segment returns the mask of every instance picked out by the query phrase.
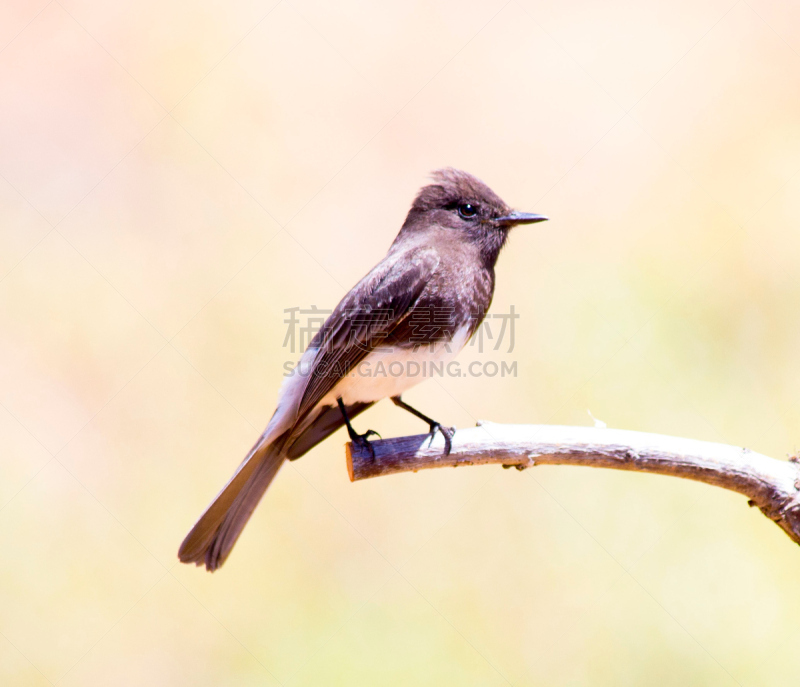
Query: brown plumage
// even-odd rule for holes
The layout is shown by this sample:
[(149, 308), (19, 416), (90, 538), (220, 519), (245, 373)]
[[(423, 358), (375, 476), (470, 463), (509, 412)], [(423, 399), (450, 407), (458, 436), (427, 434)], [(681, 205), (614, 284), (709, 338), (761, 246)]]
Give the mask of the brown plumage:
[[(350, 420), (386, 395), (399, 401), (401, 392), (423, 379), (404, 375), (391, 380), (354, 374), (360, 364), (374, 360), (403, 362), (420, 357), (439, 360), (454, 356), (483, 320), (494, 293), (494, 264), (512, 226), (547, 219), (541, 216), (515, 213), (484, 183), (465, 172), (446, 168), (433, 173), (433, 183), (420, 189), (399, 233), (384, 259), (344, 297), (309, 345), (296, 370), (283, 384), (273, 418), (229, 482), (199, 519), (180, 546), (179, 557), (182, 562), (203, 564), (212, 572), (224, 563), (244, 526), (285, 459), (296, 459), (348, 422), (336, 404), (340, 399)], [(440, 428), (449, 444), (449, 435), (434, 421), (416, 412), (430, 424), (432, 432)], [(366, 435), (355, 435), (349, 425), (352, 439), (366, 441)]]

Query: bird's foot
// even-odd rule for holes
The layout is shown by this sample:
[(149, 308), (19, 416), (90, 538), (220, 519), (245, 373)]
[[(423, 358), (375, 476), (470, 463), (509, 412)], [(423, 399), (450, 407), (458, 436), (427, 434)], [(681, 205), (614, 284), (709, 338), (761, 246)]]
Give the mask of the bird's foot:
[(369, 440), (369, 436), (377, 436), (382, 439), (381, 435), (377, 431), (369, 429), (363, 434), (358, 434), (354, 431), (348, 434), (352, 442), (360, 447), (369, 451), (373, 462), (374, 462), (376, 456), (373, 445)]
[(456, 431), (456, 427), (446, 427), (437, 422), (430, 423), (430, 441), (429, 446), (431, 445), (435, 436), (437, 431), (441, 432), (445, 442), (445, 448), (444, 455), (447, 456), (450, 454), (452, 447), (452, 439)]

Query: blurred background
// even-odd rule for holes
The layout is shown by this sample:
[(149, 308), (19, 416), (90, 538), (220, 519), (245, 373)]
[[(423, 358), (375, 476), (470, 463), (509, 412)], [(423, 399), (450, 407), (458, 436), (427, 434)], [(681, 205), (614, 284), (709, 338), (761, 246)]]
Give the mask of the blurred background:
[[(224, 568), (214, 575), (176, 563), (177, 545), (266, 425), (283, 377), (286, 308), (329, 308), (382, 257), (430, 170), (449, 165), (472, 171), (517, 209), (548, 214), (551, 222), (517, 229), (500, 259), (494, 313), (518, 312), (514, 351), (491, 352), (494, 361), (517, 362), (517, 377), (445, 378), (414, 388), (405, 399), (444, 422), (466, 428), (480, 419), (508, 422), (591, 425), (590, 413), (610, 426), (737, 444), (782, 459), (800, 446), (800, 5), (786, 0), (384, 2), (297, 0), (5, 1), (0, 9), (0, 683), (7, 685), (786, 685), (800, 679), (800, 549), (741, 496), (677, 479), (568, 467), (541, 467), (521, 473), (494, 466), (393, 476), (355, 484), (348, 482), (341, 432), (280, 473)], [(358, 420), (387, 436), (424, 432), (421, 423), (384, 401)], [(490, 355), (469, 347), (461, 363)]]

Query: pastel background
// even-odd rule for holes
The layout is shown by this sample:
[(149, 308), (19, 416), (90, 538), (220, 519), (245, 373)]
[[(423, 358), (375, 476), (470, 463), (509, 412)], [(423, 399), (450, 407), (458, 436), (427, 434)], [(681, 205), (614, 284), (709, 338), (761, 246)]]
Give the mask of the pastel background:
[[(429, 170), (450, 164), (479, 175), (517, 209), (547, 213), (551, 222), (517, 229), (499, 262), (495, 312), (518, 311), (516, 349), (497, 358), (519, 363), (517, 378), (431, 380), (406, 398), (444, 421), (466, 428), (478, 420), (591, 425), (587, 410), (610, 426), (739, 444), (782, 459), (800, 444), (800, 4), (785, 0), (489, 0), (478, 2), (263, 0), (193, 1), (5, 0), (0, 6), (0, 684), (17, 686), (196, 685), (791, 685), (800, 681), (800, 549), (740, 496), (676, 479), (565, 467), (541, 467), (521, 473), (488, 467), (418, 473), (349, 484), (341, 432), (301, 460), (284, 467), (223, 569), (214, 575), (176, 563), (178, 543), (268, 421), (282, 377), (285, 307), (331, 307), (383, 255)], [(421, 432), (421, 423), (384, 401), (357, 423), (389, 435)]]

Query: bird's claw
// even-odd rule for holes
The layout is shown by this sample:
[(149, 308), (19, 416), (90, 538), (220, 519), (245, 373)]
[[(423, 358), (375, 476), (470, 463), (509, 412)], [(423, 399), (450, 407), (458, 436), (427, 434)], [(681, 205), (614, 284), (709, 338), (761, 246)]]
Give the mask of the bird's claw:
[(382, 439), (381, 435), (377, 431), (369, 429), (364, 434), (351, 436), (351, 440), (356, 444), (369, 451), (373, 462), (374, 462), (376, 457), (373, 445), (369, 440), (369, 436), (377, 436)]
[(450, 454), (452, 447), (452, 439), (456, 431), (456, 427), (446, 427), (437, 422), (430, 425), (430, 439), (429, 446), (431, 446), (437, 431), (441, 432), (445, 442), (445, 448), (444, 455), (447, 456)]

